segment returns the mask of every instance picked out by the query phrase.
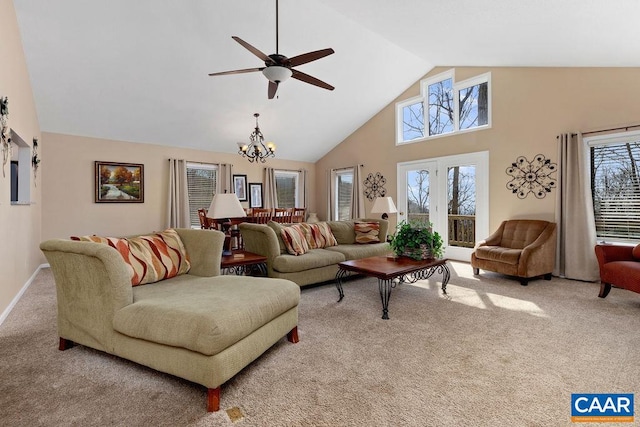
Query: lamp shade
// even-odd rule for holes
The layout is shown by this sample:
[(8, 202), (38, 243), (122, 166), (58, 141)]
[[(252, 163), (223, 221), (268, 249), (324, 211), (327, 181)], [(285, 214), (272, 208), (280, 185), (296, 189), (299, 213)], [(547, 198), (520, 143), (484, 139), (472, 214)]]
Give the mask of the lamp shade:
[(214, 219), (220, 219), (244, 217), (247, 216), (235, 193), (220, 193), (214, 195), (210, 206), (207, 213), (207, 217)]
[(375, 201), (371, 210), (371, 213), (397, 213), (397, 210), (391, 197), (378, 197)]

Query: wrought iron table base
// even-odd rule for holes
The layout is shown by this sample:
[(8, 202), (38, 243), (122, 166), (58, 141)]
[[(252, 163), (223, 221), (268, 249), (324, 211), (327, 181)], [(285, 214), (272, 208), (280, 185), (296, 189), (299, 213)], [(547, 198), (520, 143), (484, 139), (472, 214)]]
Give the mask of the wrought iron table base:
[[(378, 278), (378, 283), (382, 306), (382, 319), (389, 320), (388, 308), (391, 291), (399, 283), (414, 283), (418, 281), (427, 279), (437, 272), (442, 274), (442, 282), (441, 289), (444, 295), (447, 295), (446, 287), (450, 278), (450, 271), (446, 263), (426, 268), (408, 274), (386, 279)], [(339, 296), (338, 303), (344, 298), (344, 294), (342, 286), (342, 280), (349, 275), (349, 271), (341, 269), (337, 272), (335, 281)]]

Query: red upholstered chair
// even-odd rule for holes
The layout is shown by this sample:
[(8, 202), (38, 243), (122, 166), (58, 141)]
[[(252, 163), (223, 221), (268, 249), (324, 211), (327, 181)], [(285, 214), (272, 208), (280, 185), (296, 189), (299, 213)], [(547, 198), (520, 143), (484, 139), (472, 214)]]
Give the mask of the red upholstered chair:
[(640, 244), (634, 247), (615, 244), (600, 244), (595, 246), (595, 252), (599, 264), (601, 283), (599, 298), (605, 298), (609, 293), (612, 286), (629, 290), (640, 293)]

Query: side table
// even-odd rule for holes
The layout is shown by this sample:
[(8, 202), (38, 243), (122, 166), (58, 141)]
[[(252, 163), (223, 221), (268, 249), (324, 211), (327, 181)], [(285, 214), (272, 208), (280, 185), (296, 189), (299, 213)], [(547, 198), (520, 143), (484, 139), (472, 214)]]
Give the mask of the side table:
[(233, 274), (238, 275), (253, 274), (255, 273), (266, 277), (267, 273), (266, 260), (268, 259), (264, 256), (242, 250), (236, 250), (230, 255), (226, 256), (222, 256), (221, 263), (221, 270), (222, 274)]

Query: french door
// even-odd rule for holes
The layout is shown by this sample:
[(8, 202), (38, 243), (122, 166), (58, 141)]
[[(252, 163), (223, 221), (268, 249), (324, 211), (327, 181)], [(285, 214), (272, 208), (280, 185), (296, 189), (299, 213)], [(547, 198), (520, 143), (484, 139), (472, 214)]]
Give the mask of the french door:
[(434, 229), (441, 235), (445, 244), (445, 257), (468, 262), (477, 240), (488, 236), (488, 152), (474, 153), (399, 163), (397, 167), (398, 197), (398, 221), (419, 221), (432, 224)]

